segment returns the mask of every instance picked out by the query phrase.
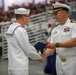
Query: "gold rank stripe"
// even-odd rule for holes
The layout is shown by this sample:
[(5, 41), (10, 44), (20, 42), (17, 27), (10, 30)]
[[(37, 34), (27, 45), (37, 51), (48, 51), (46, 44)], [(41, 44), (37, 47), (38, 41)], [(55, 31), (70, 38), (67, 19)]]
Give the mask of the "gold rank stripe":
[(62, 10), (62, 8), (57, 8), (59, 9), (55, 9), (54, 8), (53, 13), (57, 13), (55, 12)]

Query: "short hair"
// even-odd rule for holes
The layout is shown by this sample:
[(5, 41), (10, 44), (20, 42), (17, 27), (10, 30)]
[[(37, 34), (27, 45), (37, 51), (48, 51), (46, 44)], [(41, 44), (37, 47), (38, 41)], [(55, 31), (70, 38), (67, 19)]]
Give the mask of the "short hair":
[(17, 20), (22, 18), (23, 15), (21, 14), (15, 14), (15, 16)]

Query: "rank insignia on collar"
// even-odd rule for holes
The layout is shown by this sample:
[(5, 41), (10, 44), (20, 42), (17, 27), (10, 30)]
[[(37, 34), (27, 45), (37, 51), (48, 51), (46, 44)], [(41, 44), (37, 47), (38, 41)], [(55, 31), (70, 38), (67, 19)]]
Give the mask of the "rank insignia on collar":
[(53, 34), (57, 34), (57, 31), (54, 31)]
[(70, 31), (70, 27), (65, 27), (64, 30), (64, 32), (66, 32)]

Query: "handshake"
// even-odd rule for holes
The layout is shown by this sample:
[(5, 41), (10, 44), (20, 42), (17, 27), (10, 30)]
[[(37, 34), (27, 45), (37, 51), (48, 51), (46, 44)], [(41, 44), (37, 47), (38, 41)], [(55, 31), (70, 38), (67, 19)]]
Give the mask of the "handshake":
[(46, 58), (46, 54), (44, 53), (42, 54), (40, 54), (42, 58), (42, 59), (39, 60), (40, 62), (44, 62)]
[[(40, 56), (41, 55), (42, 59), (38, 61), (44, 62), (47, 56), (49, 55), (47, 53), (49, 53), (50, 52), (50, 56), (52, 52), (55, 50), (56, 46), (55, 43), (49, 42), (45, 44), (45, 43), (39, 42), (34, 45), (35, 48), (35, 47), (38, 53), (39, 51), (43, 51), (46, 48), (46, 51), (44, 53), (43, 52), (41, 52)], [(52, 51), (52, 50), (54, 50)], [(46, 52), (48, 52), (46, 53)], [(47, 48), (48, 48), (48, 49)]]

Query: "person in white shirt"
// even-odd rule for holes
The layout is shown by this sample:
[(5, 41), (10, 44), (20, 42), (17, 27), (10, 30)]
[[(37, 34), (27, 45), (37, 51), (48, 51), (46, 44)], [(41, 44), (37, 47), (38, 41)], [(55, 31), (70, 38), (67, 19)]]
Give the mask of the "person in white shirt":
[(9, 26), (8, 31), (7, 29), (6, 35), (8, 46), (8, 75), (29, 75), (29, 57), (34, 60), (41, 60), (42, 59), (40, 55), (39, 55), (34, 47), (29, 43), (29, 39), (26, 31), (23, 27), (26, 25), (28, 25), (30, 19), (29, 16), (30, 10), (23, 8), (19, 8), (14, 10), (16, 17), (16, 22), (15, 22)]
[(57, 75), (76, 75), (76, 23), (72, 23), (68, 16), (68, 12), (71, 8), (67, 5), (62, 3), (57, 2), (53, 4), (53, 10), (54, 16), (57, 22), (59, 22), (59, 25), (52, 30), (51, 39), (51, 41), (47, 44), (46, 48), (47, 47), (46, 51), (43, 53), (44, 57), (45, 60), (45, 56), (46, 57), (50, 55), (53, 54), (54, 50), (56, 49), (57, 54), (56, 57), (56, 67)]

